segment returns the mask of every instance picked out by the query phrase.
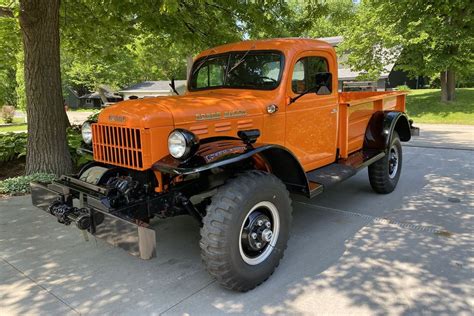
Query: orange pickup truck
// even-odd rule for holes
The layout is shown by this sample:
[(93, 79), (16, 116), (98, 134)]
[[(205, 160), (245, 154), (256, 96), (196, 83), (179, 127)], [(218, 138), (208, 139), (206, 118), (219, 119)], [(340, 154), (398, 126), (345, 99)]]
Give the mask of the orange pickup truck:
[(335, 49), (326, 42), (308, 39), (274, 39), (228, 44), (204, 51), (195, 60), (189, 77), (187, 94), (181, 95), (124, 101), (104, 109), (96, 122), (86, 122), (82, 128), (85, 151), (90, 151), (95, 159), (75, 175), (65, 175), (50, 184), (31, 183), (33, 204), (56, 217), (59, 222), (67, 225), (72, 223), (91, 234), (144, 259), (155, 257), (156, 238), (152, 220), (181, 215), (192, 215), (201, 227), (201, 242), (202, 258), (209, 272), (225, 287), (239, 291), (250, 290), (267, 279), (278, 265), (287, 244), (292, 216), (290, 192), (312, 198), (328, 187), (353, 175), (362, 168), (368, 167), (370, 183), (376, 193), (389, 193), (395, 189), (402, 169), (402, 143), (418, 132), (405, 113), (405, 92), (362, 92), (338, 93), (337, 63)]

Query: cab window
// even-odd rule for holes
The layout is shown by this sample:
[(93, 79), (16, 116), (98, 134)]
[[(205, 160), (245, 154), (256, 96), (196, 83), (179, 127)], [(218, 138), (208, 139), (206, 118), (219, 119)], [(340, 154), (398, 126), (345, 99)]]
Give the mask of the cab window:
[(213, 58), (207, 61), (205, 65), (202, 65), (198, 70), (196, 75), (195, 73), (196, 79), (196, 88), (200, 88), (219, 87), (224, 85), (224, 79), (225, 69), (227, 65), (227, 58), (218, 57), (217, 58)]
[(326, 58), (321, 57), (311, 56), (307, 56), (302, 58), (298, 60), (294, 67), (293, 71), (292, 80), (292, 91), (299, 94), (304, 92), (308, 89), (313, 87), (316, 85), (315, 81), (315, 77), (317, 73), (322, 72), (329, 72), (328, 65)]

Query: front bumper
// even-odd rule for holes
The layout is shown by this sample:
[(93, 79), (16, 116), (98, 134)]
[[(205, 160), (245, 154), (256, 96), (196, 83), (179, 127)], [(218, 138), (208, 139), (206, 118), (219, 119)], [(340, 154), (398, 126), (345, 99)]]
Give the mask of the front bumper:
[[(55, 203), (63, 205), (67, 207), (73, 207), (74, 201), (78, 201), (81, 209), (86, 212), (81, 214), (81, 218), (83, 222), (87, 222), (87, 231), (94, 236), (105, 241), (114, 246), (119, 247), (142, 259), (150, 259), (156, 256), (156, 236), (155, 232), (148, 224), (129, 217), (114, 210), (108, 207), (102, 202), (105, 198), (105, 193), (104, 189), (74, 178), (64, 176), (59, 180), (49, 184), (45, 184), (34, 182), (31, 183), (31, 195), (33, 205), (52, 215), (51, 210), (51, 205)], [(79, 224), (77, 217), (70, 215), (70, 221), (75, 222), (79, 228), (84, 229), (84, 225)], [(88, 219), (83, 217), (88, 215)]]

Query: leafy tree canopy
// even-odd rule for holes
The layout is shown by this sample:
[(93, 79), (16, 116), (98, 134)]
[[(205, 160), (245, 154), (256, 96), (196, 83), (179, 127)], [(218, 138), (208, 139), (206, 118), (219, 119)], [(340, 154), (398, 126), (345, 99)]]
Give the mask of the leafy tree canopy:
[[(80, 94), (104, 84), (117, 88), (145, 80), (166, 80), (172, 77), (179, 79), (186, 78), (186, 58), (196, 54), (205, 48), (249, 38), (260, 38), (298, 36), (316, 37), (338, 35), (354, 14), (354, 6), (351, 0), (305, 1), (292, 0), (285, 2), (275, 0), (255, 1), (235, 0), (231, 1), (165, 0), (160, 1), (140, 0), (131, 2), (118, 0), (66, 0), (61, 2), (60, 19), (61, 45), (61, 68), (63, 85), (75, 88)], [(0, 68), (0, 78), (7, 78), (0, 87), (0, 103), (15, 103), (17, 99), (20, 106), (24, 105), (23, 70), (21, 66), (22, 58), (19, 29), (16, 19), (0, 19), (0, 38), (7, 40), (0, 42), (2, 57), (8, 58)], [(18, 14), (18, 1), (1, 0), (0, 5), (10, 6)]]
[[(473, 71), (473, 52), (474, 44), (473, 39), (474, 29), (472, 0), (443, 0), (429, 1), (407, 0), (363, 0), (356, 16), (350, 25), (351, 31), (346, 33), (346, 39), (342, 47), (351, 53), (349, 61), (357, 70), (369, 70), (376, 76), (382, 69), (384, 61), (397, 62), (397, 66), (413, 75), (433, 76), (447, 70), (459, 72)], [(400, 54), (392, 54), (390, 49), (397, 50)]]
[(0, 94), (0, 106), (4, 104), (15, 105), (17, 104), (15, 89), (16, 85), (16, 67), (17, 63), (16, 56), (21, 43), (18, 34), (18, 22), (14, 19), (0, 19)]

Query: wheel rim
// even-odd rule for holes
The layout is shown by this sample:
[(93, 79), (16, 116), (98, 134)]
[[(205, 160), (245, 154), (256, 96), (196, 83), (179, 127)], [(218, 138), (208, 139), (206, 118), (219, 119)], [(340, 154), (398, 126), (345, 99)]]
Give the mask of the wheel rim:
[(262, 201), (253, 206), (246, 216), (241, 227), (239, 239), (239, 248), (242, 259), (249, 265), (256, 265), (266, 260), (272, 252), (278, 239), (280, 223), (278, 210), (274, 204), (268, 201)]
[(398, 169), (399, 165), (399, 154), (398, 150), (396, 146), (392, 146), (390, 149), (389, 156), (389, 178), (394, 179), (397, 174)]

